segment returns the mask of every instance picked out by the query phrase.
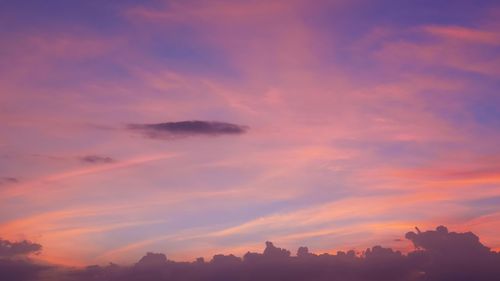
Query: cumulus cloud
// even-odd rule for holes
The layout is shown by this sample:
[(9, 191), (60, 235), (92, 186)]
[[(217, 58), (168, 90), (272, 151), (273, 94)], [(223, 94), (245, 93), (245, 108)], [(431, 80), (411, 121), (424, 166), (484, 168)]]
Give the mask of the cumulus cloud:
[(481, 243), (478, 236), (470, 232), (463, 233), (449, 232), (445, 226), (439, 226), (433, 231), (420, 232), (417, 228), (417, 232), (410, 232), (406, 234), (406, 238), (412, 241), (415, 246), (418, 250), (409, 254), (409, 258), (420, 261), (419, 266), (425, 269), (426, 276), (426, 280), (453, 280), (457, 281), (476, 280), (493, 280), (495, 276), (500, 276), (500, 253), (493, 252)]
[(42, 247), (40, 244), (34, 243), (26, 240), (17, 242), (12, 242), (8, 240), (4, 240), (0, 238), (0, 279), (3, 280), (22, 281), (33, 280), (39, 280), (39, 273), (40, 273), (50, 268), (49, 267), (31, 262), (27, 257), (31, 254), (37, 254), (41, 251)]
[(8, 281), (35, 281), (42, 280), (40, 273), (46, 271), (51, 267), (42, 265), (36, 264), (28, 260), (20, 260), (4, 259), (0, 258), (0, 279)]
[(166, 264), (167, 260), (166, 256), (164, 254), (160, 253), (156, 253), (148, 252), (147, 254), (140, 259), (136, 265), (138, 266), (147, 267), (161, 266), (165, 264)]
[(114, 162), (114, 159), (110, 157), (106, 156), (94, 155), (87, 155), (79, 158), (81, 162), (92, 164), (101, 164), (110, 163)]
[(231, 123), (212, 121), (204, 121), (195, 120), (191, 121), (170, 122), (151, 124), (131, 124), (127, 125), (127, 129), (140, 132), (150, 138), (165, 138), (169, 139), (172, 138), (199, 135), (236, 135), (245, 133), (248, 129), (248, 127)]
[[(446, 227), (441, 226), (434, 230), (422, 232), (408, 232), (405, 237), (415, 244), (415, 250), (407, 254), (380, 246), (375, 246), (357, 254), (353, 251), (344, 252), (340, 251), (335, 254), (323, 254), (319, 255), (309, 252), (308, 247), (300, 247), (294, 257), (289, 250), (277, 247), (271, 242), (266, 242), (263, 253), (247, 253), (241, 258), (231, 254), (227, 255), (219, 254), (206, 263), (202, 257), (193, 262), (177, 262), (169, 260), (163, 253), (148, 253), (132, 266), (119, 266), (113, 263), (106, 266), (93, 265), (83, 269), (72, 269), (60, 270), (49, 279), (34, 278), (29, 280), (108, 281), (118, 280), (123, 281), (160, 281), (165, 280), (216, 281), (274, 281), (278, 280), (301, 281), (344, 280), (355, 281), (471, 281), (491, 281), (500, 276), (500, 254), (492, 251), (481, 243), (478, 237), (471, 232), (461, 233), (449, 232)], [(11, 280), (24, 280), (12, 274), (12, 269), (6, 269), (5, 264), (0, 264), (0, 277), (4, 270), (10, 270)], [(42, 269), (26, 267), (27, 275)], [(22, 270), (17, 272), (18, 276), (24, 276)]]
[(6, 240), (0, 239), (0, 257), (9, 257), (23, 256), (40, 252), (42, 247), (40, 244), (35, 243), (25, 240), (17, 242), (13, 242)]

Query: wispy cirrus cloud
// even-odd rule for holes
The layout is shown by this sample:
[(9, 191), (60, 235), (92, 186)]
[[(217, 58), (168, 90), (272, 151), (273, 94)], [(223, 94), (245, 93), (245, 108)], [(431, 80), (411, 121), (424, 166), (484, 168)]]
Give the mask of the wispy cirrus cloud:
[(500, 44), (500, 34), (495, 31), (481, 29), (477, 29), (460, 26), (447, 26), (433, 25), (423, 26), (422, 30), (430, 34), (441, 38), (457, 40), (463, 42), (467, 42), (479, 44), (498, 45)]

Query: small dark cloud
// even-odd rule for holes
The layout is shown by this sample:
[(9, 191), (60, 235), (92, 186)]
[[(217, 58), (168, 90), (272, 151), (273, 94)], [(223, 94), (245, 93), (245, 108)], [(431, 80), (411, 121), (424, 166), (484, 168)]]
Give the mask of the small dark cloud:
[(14, 177), (0, 177), (0, 185), (9, 184), (14, 184), (19, 182), (19, 179), (18, 179)]
[(93, 155), (86, 155), (88, 156), (83, 156), (79, 158), (81, 162), (92, 164), (101, 164), (110, 163), (114, 162), (114, 159), (110, 157), (105, 156)]
[(35, 243), (25, 240), (17, 242), (12, 242), (8, 240), (4, 240), (0, 238), (0, 257), (9, 257), (25, 256), (31, 254), (35, 254), (40, 252), (42, 247), (40, 244)]
[(150, 138), (165, 138), (169, 139), (179, 137), (199, 135), (209, 135), (213, 136), (220, 135), (236, 135), (245, 133), (248, 129), (248, 127), (240, 125), (229, 123), (213, 121), (201, 121), (195, 120), (193, 121), (188, 121), (170, 122), (151, 124), (131, 124), (127, 125), (127, 129), (141, 132), (146, 136)]
[(89, 164), (101, 164), (112, 163), (116, 161), (112, 157), (95, 154), (92, 154), (80, 156), (59, 156), (40, 154), (32, 154), (31, 156), (48, 160), (62, 162), (72, 162), (76, 160), (82, 163)]

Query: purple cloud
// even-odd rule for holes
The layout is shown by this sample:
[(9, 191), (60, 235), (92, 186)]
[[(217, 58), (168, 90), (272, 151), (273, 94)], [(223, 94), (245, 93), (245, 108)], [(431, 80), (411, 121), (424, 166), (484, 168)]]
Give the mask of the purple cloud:
[(13, 242), (6, 240), (0, 239), (0, 257), (6, 257), (11, 258), (9, 257), (23, 256), (40, 252), (43, 247), (39, 244), (35, 243), (25, 240), (17, 242)]
[(196, 135), (210, 135), (214, 136), (219, 135), (236, 135), (245, 133), (248, 129), (248, 127), (231, 123), (212, 121), (203, 121), (196, 120), (192, 121), (169, 122), (152, 124), (131, 124), (127, 125), (127, 129), (141, 132), (146, 136), (150, 138), (171, 138)]
[(87, 155), (79, 158), (82, 162), (90, 164), (100, 164), (113, 163), (115, 160), (113, 158), (105, 156), (95, 155)]
[[(500, 254), (492, 251), (480, 243), (478, 237), (471, 232), (463, 233), (449, 232), (446, 227), (440, 226), (436, 230), (411, 232), (407, 233), (406, 238), (413, 242), (417, 249), (405, 255), (392, 249), (377, 246), (367, 249), (360, 255), (356, 255), (354, 251), (318, 255), (310, 252), (306, 247), (300, 247), (296, 256), (292, 256), (288, 250), (277, 247), (271, 242), (267, 242), (263, 253), (248, 253), (242, 258), (231, 255), (216, 254), (209, 263), (200, 258), (193, 262), (177, 262), (169, 260), (161, 253), (148, 253), (132, 266), (120, 266), (113, 264), (104, 267), (95, 265), (80, 269), (69, 269), (53, 270), (54, 280), (91, 281), (116, 280), (127, 281), (171, 281), (184, 280), (199, 281), (218, 280), (223, 281), (236, 280), (240, 281), (247, 280), (272, 281), (279, 280), (300, 281), (341, 280), (364, 281), (460, 281), (472, 280), (479, 281), (491, 281), (500, 275)], [(27, 261), (19, 262), (8, 258), (0, 260), (0, 276), (9, 276), (10, 280), (30, 280), (35, 281), (44, 280), (36, 274), (42, 270), (50, 270)], [(27, 254), (40, 250), (41, 246), (27, 241), (13, 242), (2, 240), (2, 248), (9, 258), (21, 254)]]

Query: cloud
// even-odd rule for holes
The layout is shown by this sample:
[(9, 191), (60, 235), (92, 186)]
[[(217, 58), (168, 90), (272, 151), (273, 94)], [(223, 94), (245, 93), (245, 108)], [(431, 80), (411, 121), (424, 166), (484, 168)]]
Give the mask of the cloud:
[[(387, 40), (381, 41), (381, 47), (374, 52), (375, 57), (388, 66), (398, 69), (403, 66), (411, 65), (412, 71), (421, 69), (423, 67), (435, 70), (446, 68), (479, 74), (494, 77), (500, 76), (499, 62), (498, 58), (492, 55), (500, 44), (500, 34), (496, 29), (491, 29), (487, 26), (475, 29), (458, 26), (425, 25), (408, 32), (413, 32), (412, 39), (397, 37)], [(426, 40), (430, 38), (434, 40)], [(417, 41), (414, 39), (421, 39)]]
[(105, 156), (93, 155), (87, 155), (79, 158), (81, 162), (92, 164), (99, 164), (112, 163), (116, 161), (113, 158)]
[(41, 251), (41, 245), (27, 241), (13, 242), (0, 239), (0, 275), (10, 280), (61, 280), (84, 281), (119, 280), (125, 281), (150, 280), (191, 280), (195, 281), (214, 280), (289, 280), (293, 281), (312, 280), (341, 280), (364, 281), (374, 280), (425, 281), (440, 281), (491, 280), (500, 274), (500, 254), (492, 251), (481, 243), (478, 237), (470, 232), (463, 233), (449, 232), (445, 226), (439, 226), (435, 230), (408, 232), (405, 237), (414, 243), (415, 250), (405, 255), (398, 251), (380, 246), (375, 246), (357, 254), (353, 251), (319, 255), (309, 252), (308, 247), (299, 247), (296, 256), (292, 256), (290, 251), (277, 247), (271, 242), (265, 242), (266, 247), (262, 253), (246, 253), (243, 258), (232, 255), (216, 254), (209, 263), (200, 258), (193, 262), (177, 262), (169, 260), (163, 253), (148, 253), (132, 266), (120, 266), (113, 264), (106, 266), (93, 265), (83, 269), (59, 268), (40, 265), (28, 259), (17, 259)]
[[(243, 258), (232, 255), (217, 254), (207, 263), (202, 257), (193, 262), (177, 262), (169, 260), (161, 253), (148, 253), (132, 266), (119, 266), (112, 263), (107, 266), (92, 265), (83, 269), (65, 268), (53, 271), (53, 280), (92, 281), (110, 280), (135, 281), (189, 280), (194, 281), (217, 280), (258, 280), (262, 281), (281, 280), (299, 281), (308, 280), (393, 281), (463, 281), (467, 280), (490, 281), (500, 275), (500, 254), (492, 251), (480, 243), (479, 238), (471, 232), (462, 233), (450, 232), (442, 225), (433, 230), (422, 232), (417, 228), (417, 232), (408, 232), (405, 237), (414, 243), (416, 249), (406, 255), (392, 249), (379, 246), (375, 246), (357, 254), (353, 250), (346, 252), (340, 251), (335, 254), (318, 254), (310, 253), (307, 247), (299, 247), (296, 256), (292, 256), (290, 251), (277, 247), (272, 242), (265, 242), (266, 247), (262, 253), (246, 253)], [(10, 280), (29, 280), (47, 280), (41, 278), (37, 279), (35, 274), (44, 269), (35, 264), (27, 262), (16, 262), (12, 260), (0, 260), (0, 275), (9, 276)]]
[(448, 229), (444, 226), (438, 226), (435, 231), (430, 231), (422, 232), (416, 227), (417, 233), (413, 232), (408, 232), (405, 237), (414, 243), (414, 247), (442, 253), (450, 253), (456, 251), (460, 251), (467, 250), (471, 254), (482, 254), (487, 253), (491, 250), (480, 243), (479, 238), (471, 232), (461, 233), (448, 232)]
[(136, 266), (147, 267), (161, 266), (166, 264), (167, 260), (167, 258), (164, 254), (160, 253), (156, 253), (148, 252), (145, 256), (140, 259)]
[(476, 29), (459, 26), (448, 26), (431, 25), (423, 27), (423, 30), (431, 34), (439, 37), (462, 41), (483, 44), (500, 45), (500, 35), (498, 32), (487, 30)]
[(493, 252), (481, 243), (478, 236), (470, 232), (463, 233), (449, 232), (447, 228), (443, 226), (439, 226), (433, 231), (420, 232), (417, 227), (417, 232), (410, 232), (406, 234), (406, 238), (412, 241), (415, 246), (418, 250), (409, 254), (408, 257), (415, 261), (419, 261), (419, 265), (425, 269), (426, 275), (426, 280), (434, 281), (443, 280), (453, 280), (457, 281), (474, 280), (493, 280), (495, 276), (500, 276), (500, 253)]
[(25, 240), (17, 242), (12, 242), (8, 240), (4, 240), (0, 238), (0, 280), (25, 281), (34, 281), (41, 280), (39, 274), (43, 271), (50, 269), (51, 266), (36, 264), (27, 257), (32, 254), (37, 254), (41, 252), (42, 245)]
[(0, 257), (8, 257), (25, 256), (31, 254), (35, 254), (41, 251), (42, 245), (35, 243), (25, 240), (17, 242), (13, 242), (6, 240), (0, 239)]
[(41, 280), (39, 274), (43, 271), (47, 270), (50, 268), (49, 266), (39, 265), (27, 260), (21, 260), (1, 259), (0, 257), (0, 276), (2, 280), (21, 281), (34, 281)]
[(14, 177), (0, 177), (0, 185), (7, 184), (12, 184), (17, 183), (20, 181), (16, 178)]
[(25, 240), (16, 242), (0, 239), (0, 280), (25, 281), (32, 281), (41, 280), (39, 274), (43, 271), (47, 270), (52, 267), (44, 265), (36, 264), (27, 257), (32, 254), (37, 254), (41, 252), (42, 245)]
[(127, 129), (137, 131), (139, 131), (149, 138), (164, 138), (168, 139), (177, 137), (181, 137), (199, 135), (209, 135), (213, 136), (220, 135), (236, 135), (245, 133), (248, 129), (248, 127), (231, 123), (212, 121), (204, 121), (195, 120), (191, 121), (170, 122), (151, 124), (131, 124), (127, 125)]

